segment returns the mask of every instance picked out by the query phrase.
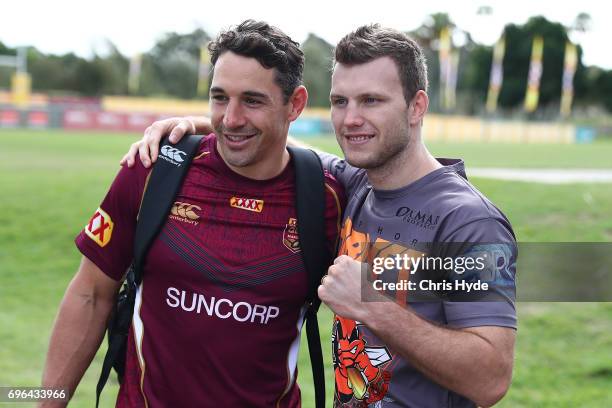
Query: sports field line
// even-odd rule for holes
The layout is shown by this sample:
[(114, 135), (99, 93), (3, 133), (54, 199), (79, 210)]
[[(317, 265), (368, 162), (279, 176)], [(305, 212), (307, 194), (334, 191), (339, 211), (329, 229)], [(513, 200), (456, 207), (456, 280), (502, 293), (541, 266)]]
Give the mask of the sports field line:
[(592, 183), (612, 183), (612, 170), (582, 169), (523, 169), (501, 168), (469, 168), (466, 170), (469, 177), (474, 177), (495, 179), (530, 182), (534, 183), (555, 184)]

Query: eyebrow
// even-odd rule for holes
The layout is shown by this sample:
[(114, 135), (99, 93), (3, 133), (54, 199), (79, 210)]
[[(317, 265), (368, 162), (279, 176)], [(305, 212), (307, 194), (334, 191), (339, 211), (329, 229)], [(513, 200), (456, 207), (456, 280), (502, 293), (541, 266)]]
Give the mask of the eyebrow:
[(246, 91), (241, 94), (247, 96), (262, 98), (265, 99), (269, 99), (268, 95), (264, 93), (255, 91)]
[[(382, 99), (387, 97), (383, 94), (382, 94), (375, 92), (366, 92), (359, 94), (356, 96), (358, 99), (362, 99), (366, 97), (373, 97)], [(330, 99), (339, 98), (348, 98), (347, 96), (340, 94), (333, 93), (331, 94), (330, 95)]]
[[(256, 97), (268, 100), (271, 98), (266, 94), (261, 92), (256, 91), (249, 90), (242, 92), (242, 96)], [(220, 87), (216, 86), (217, 87), (211, 87), (210, 90), (211, 93), (225, 93), (224, 89)]]

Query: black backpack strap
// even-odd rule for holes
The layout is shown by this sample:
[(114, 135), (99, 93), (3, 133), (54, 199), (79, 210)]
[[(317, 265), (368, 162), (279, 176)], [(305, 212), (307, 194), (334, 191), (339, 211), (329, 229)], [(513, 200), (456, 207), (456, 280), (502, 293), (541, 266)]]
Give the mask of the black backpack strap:
[(137, 286), (141, 283), (142, 275), (142, 268), (147, 253), (153, 241), (165, 223), (175, 198), (181, 188), (182, 182), (188, 170), (192, 160), (200, 144), (202, 136), (191, 135), (182, 138), (176, 145), (171, 145), (166, 137), (160, 145), (160, 152), (152, 173), (146, 190), (143, 197), (136, 229), (134, 245), (135, 282)]
[(325, 408), (325, 383), (324, 366), (318, 322), (316, 311), (310, 307), (309, 307), (306, 313), (306, 331), (312, 370), (314, 388), (315, 390), (315, 408)]
[[(119, 359), (122, 351), (125, 352), (125, 346), (127, 342), (128, 333), (132, 318), (132, 316), (126, 313), (123, 313), (113, 318), (116, 319), (115, 327), (126, 327), (126, 330), (116, 330), (108, 332), (108, 347), (104, 359), (100, 376), (96, 388), (96, 408), (98, 408), (101, 394), (107, 381), (115, 361)], [(130, 299), (126, 299), (129, 304), (125, 304), (126, 308), (133, 310), (134, 306), (134, 297)]]
[(308, 274), (308, 300), (313, 304), (316, 312), (320, 303), (317, 292), (321, 279), (326, 273), (332, 259), (326, 237), (325, 216), (326, 197), (325, 192), (325, 181), (322, 164), (317, 154), (311, 150), (307, 149), (287, 147), (292, 156), (296, 175), (296, 208), (298, 220), (298, 230), (301, 252)]
[(313, 374), (316, 408), (325, 408), (325, 384), (323, 359), (317, 318), (316, 314), (320, 303), (317, 293), (318, 287), (332, 260), (332, 255), (327, 244), (325, 225), (325, 208), (326, 204), (324, 172), (321, 162), (317, 154), (313, 150), (289, 147), (288, 150), (292, 157), (296, 174), (296, 207), (298, 222), (297, 224), (302, 257), (308, 273), (308, 297), (309, 305), (305, 315), (307, 338)]
[(101, 393), (108, 379), (112, 368), (125, 352), (125, 347), (132, 318), (135, 299), (135, 292), (142, 279), (142, 270), (146, 255), (153, 241), (165, 223), (169, 212), (193, 158), (200, 144), (202, 136), (191, 135), (182, 138), (180, 142), (175, 145), (171, 145), (166, 137), (160, 145), (160, 153), (157, 161), (153, 168), (143, 196), (138, 217), (134, 242), (134, 260), (127, 274), (123, 290), (118, 301), (123, 303), (115, 311), (113, 319), (112, 330), (109, 329), (108, 349), (104, 359), (101, 373), (96, 389), (96, 408), (98, 407)]

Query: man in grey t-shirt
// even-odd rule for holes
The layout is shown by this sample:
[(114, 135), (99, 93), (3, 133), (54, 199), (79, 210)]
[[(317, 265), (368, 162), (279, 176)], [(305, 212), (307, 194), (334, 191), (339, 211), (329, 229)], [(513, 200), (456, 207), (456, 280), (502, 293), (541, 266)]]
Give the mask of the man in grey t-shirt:
[[(513, 295), (516, 252), (515, 240), (509, 220), (467, 181), (462, 161), (436, 160), (421, 141), (421, 127), (428, 105), (426, 68), (423, 54), (417, 44), (402, 33), (374, 26), (364, 26), (344, 37), (336, 47), (330, 99), (332, 120), (338, 141), (349, 164), (324, 154), (324, 163), (344, 186), (350, 200), (345, 213), (339, 255), (319, 289), (319, 296), (336, 314), (333, 331), (336, 406), (451, 407), (489, 406), (497, 402), (507, 391), (511, 379), (516, 320)], [(363, 263), (407, 254), (415, 259), (440, 244), (449, 243), (445, 253), (453, 258), (479, 253), (489, 255), (480, 276), (492, 288), (485, 294), (496, 301), (480, 301), (454, 293), (428, 302), (415, 300), (411, 290), (392, 290), (395, 301), (378, 302), (364, 301), (369, 281), (361, 279)], [(395, 283), (414, 280), (410, 269), (397, 267), (385, 272)], [(451, 270), (447, 283), (457, 276)]]
[[(437, 301), (412, 300), (414, 293), (408, 290), (391, 291), (396, 303), (361, 302), (365, 281), (359, 277), (360, 267), (351, 270), (351, 260), (370, 261), (373, 256), (392, 257), (398, 254), (418, 254), (423, 245), (440, 242), (457, 244), (470, 242), (482, 252), (495, 255), (494, 274), (489, 283), (495, 291), (514, 286), (516, 248), (510, 224), (503, 214), (466, 180), (462, 161), (440, 160), (443, 166), (407, 185), (396, 189), (380, 189), (369, 183), (366, 171), (355, 168), (330, 155), (325, 155), (324, 162), (340, 182), (347, 187), (347, 196), (352, 197), (345, 211), (339, 256), (319, 291), (322, 300), (336, 312), (332, 331), (336, 406), (427, 407), (474, 407), (474, 402), (458, 393), (451, 383), (445, 384), (435, 376), (446, 375), (450, 382), (461, 375), (467, 381), (473, 381), (474, 393), (463, 392), (481, 405), (490, 405), (503, 394), (510, 378), (512, 361), (513, 330), (517, 327), (513, 296), (500, 291), (497, 301), (453, 301), (452, 297)], [(392, 281), (412, 280), (409, 270), (388, 271)], [(483, 398), (493, 389), (500, 394), (488, 401)], [(496, 370), (508, 377), (496, 377)], [(478, 344), (482, 341), (491, 341), (490, 345)], [(397, 307), (397, 303), (405, 304), (406, 308)]]
[[(331, 96), (331, 114), (337, 138), (347, 161), (322, 153), (323, 163), (345, 187), (349, 201), (344, 218), (339, 255), (319, 288), (319, 296), (335, 313), (333, 332), (335, 407), (468, 407), (493, 405), (503, 397), (511, 382), (516, 325), (514, 301), (516, 244), (510, 223), (500, 211), (468, 182), (461, 161), (435, 160), (421, 140), (421, 126), (428, 107), (426, 63), (422, 52), (415, 42), (400, 32), (373, 26), (364, 26), (344, 37), (336, 47)], [(384, 290), (386, 295), (393, 295), (395, 301), (371, 302), (363, 296), (380, 296), (362, 280), (363, 266), (377, 259), (391, 259), (397, 255), (409, 255), (413, 259), (428, 255), (450, 255), (451, 259), (472, 258), (484, 253), (489, 257), (480, 275), (465, 273), (458, 281), (473, 282), (472, 277), (491, 285), (486, 295), (493, 295), (493, 301), (467, 297), (447, 289), (425, 302), (410, 290)], [(129, 163), (140, 147), (141, 159), (146, 166), (150, 146), (154, 157), (161, 135), (172, 131), (174, 141), (185, 133), (210, 131), (206, 118), (159, 121), (148, 132), (143, 143), (133, 146), (123, 161)], [(412, 282), (412, 268), (398, 268), (382, 273), (384, 283)], [(437, 253), (430, 252), (441, 243), (456, 243)], [(446, 278), (435, 282), (454, 282), (452, 270)]]

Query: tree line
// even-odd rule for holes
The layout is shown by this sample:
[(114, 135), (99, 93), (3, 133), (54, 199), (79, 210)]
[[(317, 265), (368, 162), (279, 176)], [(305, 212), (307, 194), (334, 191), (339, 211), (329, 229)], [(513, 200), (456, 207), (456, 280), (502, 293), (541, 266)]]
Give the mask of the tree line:
[[(503, 62), (504, 77), (499, 99), (501, 112), (512, 113), (520, 110), (524, 99), (533, 37), (538, 34), (544, 38), (543, 67), (540, 89), (540, 112), (558, 112), (562, 83), (564, 51), (570, 28), (537, 15), (521, 25), (509, 24), (502, 30), (506, 40), (506, 50)], [(128, 95), (128, 75), (131, 59), (123, 54), (110, 42), (106, 53), (86, 59), (71, 53), (60, 55), (45, 54), (33, 47), (28, 48), (28, 71), (32, 78), (32, 91), (53, 94), (70, 94), (83, 96)], [(174, 97), (189, 99), (207, 98), (207, 94), (197, 95), (197, 85), (201, 46), (212, 38), (203, 28), (187, 34), (167, 33), (147, 52), (142, 54), (138, 90), (132, 93), (139, 96)], [(483, 113), (492, 61), (493, 47), (476, 43), (469, 33), (465, 33), (465, 43), (460, 50), (457, 86), (457, 112), (471, 114)], [(309, 105), (315, 107), (329, 107), (330, 72), (332, 61), (333, 46), (313, 33), (301, 45), (306, 58), (304, 80), (310, 95)], [(582, 49), (578, 44), (578, 63), (574, 79), (574, 105), (585, 108), (599, 105), (612, 113), (612, 71), (593, 66), (585, 67), (582, 62)], [(436, 97), (439, 81), (438, 39), (442, 28), (455, 26), (446, 13), (432, 14), (420, 27), (408, 33), (420, 43), (427, 56), (432, 110), (440, 110)], [(0, 66), (0, 87), (9, 88), (12, 70)], [(16, 50), (0, 43), (0, 55), (16, 55)]]

